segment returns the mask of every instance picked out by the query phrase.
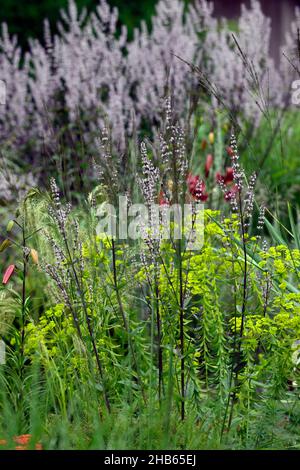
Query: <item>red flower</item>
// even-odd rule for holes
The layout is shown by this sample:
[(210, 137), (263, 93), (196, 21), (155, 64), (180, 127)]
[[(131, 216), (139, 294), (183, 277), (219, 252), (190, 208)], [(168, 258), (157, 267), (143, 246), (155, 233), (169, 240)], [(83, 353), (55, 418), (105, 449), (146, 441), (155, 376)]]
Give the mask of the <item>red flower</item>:
[(14, 441), (18, 444), (23, 445), (27, 445), (29, 443), (31, 436), (31, 434), (22, 434), (24, 435), (16, 436), (14, 437)]
[(228, 167), (226, 170), (225, 178), (224, 180), (225, 184), (229, 184), (229, 183), (233, 182), (234, 175), (233, 173), (233, 169), (232, 167)]
[(225, 179), (224, 176), (219, 172), (217, 172), (216, 175), (216, 180), (218, 183), (222, 183), (223, 181), (223, 184)]
[[(15, 445), (14, 449), (17, 450), (27, 450), (30, 442), (31, 436), (32, 438), (31, 434), (25, 434), (18, 436), (14, 436), (14, 440), (17, 445)], [(35, 444), (35, 450), (43, 450), (42, 446), (43, 445), (39, 442)], [(6, 446), (8, 443), (8, 441), (4, 439), (0, 439), (0, 445), (2, 445)]]
[(226, 169), (226, 173), (225, 175), (221, 175), (218, 171), (216, 174), (216, 181), (220, 183), (221, 182), (227, 185), (233, 182), (233, 168), (229, 167)]
[(163, 190), (161, 190), (159, 194), (159, 196), (158, 201), (160, 206), (169, 206), (169, 202)]
[(232, 158), (234, 154), (234, 153), (233, 149), (229, 146), (226, 148), (227, 154), (230, 155), (228, 156)]
[(208, 154), (206, 158), (205, 169), (205, 177), (207, 178), (209, 174), (209, 172), (213, 164), (213, 156), (210, 154)]
[[(14, 437), (14, 441), (18, 444), (15, 448), (15, 450), (27, 450), (27, 446), (29, 445), (31, 437), (32, 437), (31, 434), (22, 434), (24, 435), (16, 436)], [(36, 443), (35, 445), (35, 449), (38, 450), (42, 450), (42, 444), (40, 443)]]
[(187, 178), (187, 182), (189, 191), (192, 196), (197, 200), (203, 201), (204, 202), (208, 199), (208, 195), (206, 192), (206, 186), (203, 180), (200, 180), (200, 177), (197, 175), (193, 175), (190, 173)]
[(190, 173), (189, 173), (187, 177), (187, 183), (189, 191), (192, 195), (194, 195), (196, 188), (197, 185), (199, 181), (199, 176), (195, 175), (195, 176)]
[(2, 283), (5, 285), (7, 284), (11, 277), (15, 269), (15, 265), (10, 265), (6, 270), (4, 274)]
[(200, 181), (199, 185), (196, 191), (195, 199), (199, 201), (199, 200), (203, 202), (207, 201), (209, 194), (205, 192), (206, 190), (206, 186), (204, 182), (202, 181)]
[(234, 185), (230, 190), (225, 193), (224, 197), (226, 201), (229, 201), (233, 199), (238, 191), (239, 191), (239, 189), (237, 185)]

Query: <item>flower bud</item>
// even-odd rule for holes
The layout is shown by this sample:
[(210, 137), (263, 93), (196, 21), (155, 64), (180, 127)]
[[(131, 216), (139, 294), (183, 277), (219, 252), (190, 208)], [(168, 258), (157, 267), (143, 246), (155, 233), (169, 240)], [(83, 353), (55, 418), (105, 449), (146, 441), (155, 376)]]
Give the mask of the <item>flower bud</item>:
[(213, 132), (210, 132), (209, 135), (208, 139), (209, 137), (209, 142), (212, 146), (214, 143), (214, 139), (215, 141), (214, 134)]
[(12, 228), (13, 229), (15, 222), (12, 220), (10, 220), (7, 225), (7, 232), (11, 232)]
[(38, 253), (35, 249), (31, 249), (30, 252), (31, 257), (34, 264), (38, 265), (39, 261)]

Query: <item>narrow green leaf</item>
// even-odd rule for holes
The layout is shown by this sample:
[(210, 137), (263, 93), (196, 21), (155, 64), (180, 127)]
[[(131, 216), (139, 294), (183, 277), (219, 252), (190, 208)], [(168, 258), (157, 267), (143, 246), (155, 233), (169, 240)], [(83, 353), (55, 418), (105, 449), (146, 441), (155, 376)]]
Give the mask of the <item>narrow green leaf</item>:
[(6, 250), (6, 249), (12, 245), (11, 241), (7, 239), (5, 239), (0, 246), (0, 253), (1, 253)]
[(297, 228), (295, 223), (294, 218), (290, 204), (289, 202), (288, 204), (288, 213), (291, 227), (293, 236), (297, 249), (300, 250), (300, 240)]

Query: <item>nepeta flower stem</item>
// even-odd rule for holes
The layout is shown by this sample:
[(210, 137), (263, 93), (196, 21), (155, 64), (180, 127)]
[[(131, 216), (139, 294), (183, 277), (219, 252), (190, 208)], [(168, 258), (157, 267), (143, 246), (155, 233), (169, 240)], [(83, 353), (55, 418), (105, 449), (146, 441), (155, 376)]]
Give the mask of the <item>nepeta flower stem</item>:
[(24, 362), (24, 357), (25, 335), (25, 326), (26, 304), (26, 286), (27, 264), (27, 255), (25, 251), (26, 246), (25, 245), (26, 241), (25, 230), (25, 219), (23, 220), (22, 229), (22, 237), (23, 259), (23, 267), (22, 290), (22, 299), (21, 322), (21, 350), (20, 348), (21, 356), (21, 378), (23, 374)]
[(91, 323), (87, 308), (86, 302), (84, 297), (84, 293), (82, 291), (81, 286), (74, 264), (69, 247), (68, 241), (64, 232), (63, 236), (64, 242), (66, 247), (75, 281), (82, 304), (83, 309), (87, 325), (90, 338), (98, 369), (103, 388), (103, 393), (106, 406), (109, 413), (111, 412), (111, 407), (110, 402), (106, 388), (105, 383), (104, 372), (95, 341)]
[(235, 388), (232, 397), (231, 407), (228, 426), (228, 430), (230, 429), (233, 415), (233, 409), (237, 393), (238, 377), (242, 362), (241, 353), (242, 340), (244, 331), (245, 321), (245, 315), (247, 299), (247, 290), (248, 270), (247, 259), (246, 236), (246, 231), (244, 221), (244, 217), (242, 205), (241, 190), (239, 192), (239, 211), (241, 227), (242, 235), (242, 240), (244, 260), (243, 281), (243, 294), (241, 316), (241, 325), (239, 335), (239, 339), (237, 347), (237, 355), (236, 353), (237, 360), (235, 376)]
[(184, 356), (185, 352), (184, 345), (184, 300), (183, 283), (182, 262), (181, 243), (181, 239), (178, 242), (178, 250), (179, 272), (179, 288), (180, 290), (179, 295), (180, 317), (180, 346), (181, 360), (180, 365), (181, 401), (181, 419), (184, 420), (185, 416), (185, 360)]
[(161, 397), (163, 388), (163, 353), (161, 341), (162, 340), (161, 335), (161, 320), (159, 304), (159, 283), (157, 274), (156, 272), (155, 279), (155, 285), (156, 307), (156, 320), (157, 324), (158, 346), (158, 363), (159, 385), (159, 401), (161, 401)]
[(124, 327), (127, 334), (129, 347), (132, 355), (134, 367), (135, 368), (138, 384), (140, 385), (141, 391), (143, 398), (145, 404), (146, 402), (146, 398), (144, 390), (143, 383), (141, 379), (140, 374), (138, 363), (135, 352), (132, 342), (130, 329), (128, 323), (123, 305), (119, 290), (117, 275), (116, 256), (115, 243), (112, 238), (112, 246), (113, 268), (113, 278), (116, 295), (119, 308), (123, 322)]

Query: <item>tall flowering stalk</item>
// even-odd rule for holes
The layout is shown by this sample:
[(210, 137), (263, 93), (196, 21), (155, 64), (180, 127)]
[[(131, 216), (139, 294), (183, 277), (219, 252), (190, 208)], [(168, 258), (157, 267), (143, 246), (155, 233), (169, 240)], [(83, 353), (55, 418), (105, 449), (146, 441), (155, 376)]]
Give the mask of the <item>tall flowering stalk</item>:
[[(83, 339), (81, 321), (78, 315), (77, 310), (73, 308), (71, 299), (68, 294), (68, 284), (74, 283), (80, 300), (88, 333), (102, 386), (104, 399), (107, 410), (110, 412), (111, 408), (109, 397), (106, 388), (106, 382), (102, 362), (100, 358), (92, 325), (91, 314), (88, 310), (83, 285), (83, 274), (84, 264), (82, 254), (82, 247), (78, 235), (79, 228), (76, 220), (72, 227), (75, 232), (75, 244), (74, 251), (79, 259), (74, 260), (68, 238), (67, 227), (68, 219), (71, 209), (70, 205), (62, 206), (58, 186), (53, 178), (51, 181), (51, 190), (53, 202), (53, 206), (49, 208), (50, 214), (55, 222), (64, 245), (65, 249), (65, 254), (56, 244), (54, 240), (52, 243), (56, 254), (57, 266), (46, 265), (46, 271), (52, 278), (55, 282), (64, 300), (71, 309), (76, 329), (81, 340)], [(61, 264), (63, 260), (66, 264), (66, 273), (64, 281), (60, 275), (62, 268)]]
[[(249, 236), (250, 223), (253, 215), (255, 199), (255, 195), (256, 173), (252, 174), (248, 182), (246, 179), (245, 173), (240, 163), (239, 155), (237, 146), (236, 137), (232, 133), (230, 144), (230, 155), (232, 160), (233, 178), (234, 189), (228, 192), (223, 179), (219, 177), (218, 182), (225, 196), (225, 198), (231, 205), (232, 211), (238, 215), (243, 258), (242, 300), (240, 313), (241, 317), (240, 330), (237, 329), (236, 318), (235, 321), (234, 338), (231, 367), (229, 381), (229, 392), (222, 425), (221, 434), (221, 440), (225, 429), (227, 419), (228, 417), (227, 430), (231, 427), (234, 406), (239, 387), (239, 373), (243, 368), (242, 345), (246, 321), (246, 313), (248, 297), (249, 265), (249, 257), (247, 249), (247, 244)], [(262, 230), (265, 210), (262, 208), (259, 213), (258, 226), (258, 231)], [(236, 285), (235, 287), (235, 307), (237, 315), (236, 297), (237, 299)], [(234, 384), (232, 395), (231, 390), (232, 384)]]
[[(159, 271), (159, 264), (158, 260), (160, 253), (160, 237), (157, 216), (153, 209), (157, 201), (157, 195), (160, 178), (159, 170), (153, 164), (147, 153), (147, 147), (145, 142), (141, 142), (140, 151), (142, 163), (142, 176), (139, 180), (139, 184), (141, 189), (144, 200), (148, 209), (148, 227), (143, 227), (143, 235), (148, 251), (150, 258), (150, 262), (154, 267), (154, 278), (153, 287), (149, 276), (150, 286), (154, 291), (155, 303), (158, 350), (158, 391), (159, 401), (161, 402), (163, 387), (163, 361), (162, 338), (162, 324), (160, 312)], [(140, 256), (147, 270), (147, 257), (143, 250)]]
[(143, 176), (140, 183), (145, 202), (149, 208), (150, 231), (144, 235), (151, 263), (154, 268), (153, 291), (155, 300), (158, 354), (159, 398), (163, 388), (163, 354), (162, 343), (163, 337), (162, 332), (165, 327), (163, 323), (159, 306), (161, 302), (159, 286), (161, 268), (167, 277), (170, 288), (174, 294), (174, 300), (178, 314), (178, 336), (180, 355), (180, 377), (181, 415), (182, 421), (185, 417), (186, 374), (185, 367), (185, 311), (184, 302), (186, 297), (183, 264), (183, 240), (177, 236), (175, 241), (170, 233), (171, 244), (175, 254), (174, 262), (178, 273), (178, 292), (176, 291), (175, 282), (170, 276), (161, 251), (162, 235), (157, 229), (157, 215), (153, 214), (151, 208), (158, 199), (161, 211), (160, 224), (164, 225), (164, 215), (172, 203), (180, 215), (181, 234), (185, 233), (182, 225), (182, 210), (186, 195), (186, 184), (188, 163), (187, 159), (184, 133), (180, 126), (176, 124), (172, 108), (172, 100), (169, 95), (165, 100), (164, 111), (164, 119), (159, 136), (159, 146), (156, 150), (158, 166), (154, 165), (153, 161), (148, 157), (145, 144), (141, 145), (142, 165)]

